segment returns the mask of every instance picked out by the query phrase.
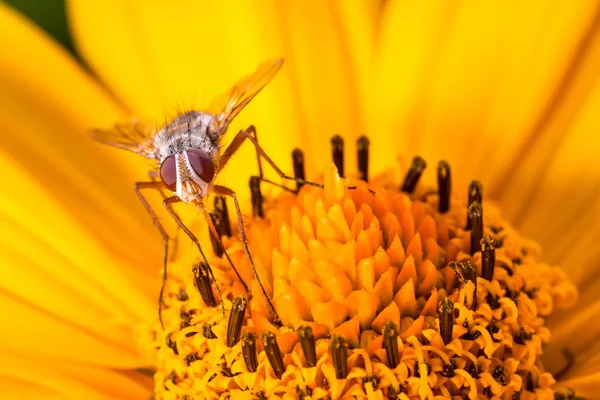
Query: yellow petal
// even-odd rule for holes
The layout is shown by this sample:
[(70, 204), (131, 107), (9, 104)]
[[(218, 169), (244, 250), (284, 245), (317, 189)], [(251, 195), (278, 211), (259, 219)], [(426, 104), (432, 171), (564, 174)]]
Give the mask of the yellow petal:
[[(136, 169), (145, 164), (143, 160), (139, 164), (125, 162), (125, 157), (120, 158), (110, 149), (106, 149), (88, 137), (87, 130), (96, 125), (113, 123), (120, 114), (119, 108), (93, 80), (65, 51), (17, 14), (0, 4), (0, 40), (5, 51), (0, 54), (0, 106), (3, 111), (0, 121), (0, 150), (14, 161), (48, 196), (58, 201), (87, 228), (87, 236), (93, 236), (108, 249), (126, 260), (145, 268), (145, 272), (154, 275), (155, 268), (146, 269), (151, 259), (156, 260), (161, 254), (156, 250), (159, 237), (149, 239), (139, 235), (140, 229), (152, 230), (152, 225), (132, 190), (132, 181), (145, 178), (144, 168)], [(31, 219), (48, 217), (37, 214), (44, 212), (39, 199), (24, 191), (16, 190), (6, 194), (20, 203), (27, 203)], [(12, 188), (20, 188), (22, 177), (8, 176)], [(47, 231), (46, 235), (54, 235), (60, 224), (53, 230)], [(10, 172), (4, 169), (5, 180)], [(135, 170), (141, 174), (135, 177)]]
[(46, 359), (47, 364), (29, 360), (24, 360), (4, 353), (0, 358), (0, 382), (2, 389), (0, 399), (31, 398), (46, 398), (50, 399), (69, 398), (75, 398), (96, 400), (123, 399), (143, 399), (147, 397), (151, 387), (147, 378), (140, 385), (141, 380), (134, 377), (135, 374), (124, 374), (106, 369), (80, 364), (75, 364), (53, 359)]

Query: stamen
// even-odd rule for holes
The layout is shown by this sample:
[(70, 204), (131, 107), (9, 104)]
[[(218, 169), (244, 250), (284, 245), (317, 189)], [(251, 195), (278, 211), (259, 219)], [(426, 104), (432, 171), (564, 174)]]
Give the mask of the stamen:
[(401, 190), (402, 191), (409, 194), (413, 192), (423, 172), (427, 165), (425, 160), (419, 156), (413, 158), (411, 167), (407, 173), (403, 184)]
[[(482, 185), (479, 181), (475, 180), (470, 183), (468, 191), (468, 208), (476, 201), (482, 204), (482, 195), (483, 189)], [(471, 222), (469, 216), (467, 216), (466, 230), (471, 230)]]
[(250, 179), (249, 184), (251, 195), (251, 199), (253, 214), (255, 218), (257, 217), (264, 218), (263, 202), (263, 198), (261, 190), (260, 181), (260, 177), (252, 176)]
[(472, 256), (481, 249), (481, 242), (483, 234), (483, 217), (482, 215), (483, 211), (480, 203), (476, 201), (470, 205), (468, 209), (468, 213), (469, 219), (471, 223), (471, 233), (470, 237), (471, 239), (470, 252)]
[[(222, 257), (224, 253), (223, 249), (219, 243), (219, 239), (214, 236), (211, 231), (209, 226), (209, 236), (213, 250), (213, 251), (218, 258)], [(222, 218), (219, 211), (215, 210), (215, 211), (209, 214), (213, 224), (219, 234), (221, 234), (220, 229), (221, 231), (221, 225), (222, 221), (221, 220)]]
[(336, 379), (345, 379), (348, 373), (347, 366), (348, 353), (347, 350), (347, 345), (344, 339), (339, 335), (334, 335), (331, 342), (331, 346), (332, 360), (336, 373)]
[(183, 302), (188, 300), (188, 296), (186, 292), (183, 288), (180, 288), (180, 290), (176, 296), (177, 300)]
[(231, 224), (229, 218), (228, 210), (226, 200), (224, 196), (215, 196), (214, 203), (214, 210), (218, 212), (220, 217), (220, 223), (217, 227), (218, 232), (220, 233), (221, 237), (225, 236), (232, 237), (232, 231)]
[[(292, 155), (293, 167), (294, 173), (294, 177), (298, 179), (305, 180), (305, 171), (304, 156), (303, 151), (297, 148), (293, 150)], [(304, 184), (300, 182), (296, 182), (297, 191), (299, 191)]]
[(508, 382), (507, 383), (507, 379), (505, 371), (503, 366), (500, 365), (495, 368), (493, 375), (493, 378), (500, 384), (503, 386), (506, 386)]
[(166, 340), (166, 346), (172, 349), (174, 354), (177, 355), (179, 354), (176, 342), (172, 340), (171, 335), (167, 335)]
[(267, 358), (277, 377), (280, 379), (285, 371), (285, 367), (283, 361), (283, 356), (279, 347), (277, 343), (276, 336), (273, 332), (265, 331), (261, 337)]
[(486, 235), (481, 241), (482, 261), (482, 277), (490, 282), (492, 280), (494, 272), (495, 260), (495, 250), (494, 241), (490, 235)]
[(398, 348), (398, 328), (393, 322), (389, 321), (383, 325), (383, 344), (386, 351), (388, 361), (390, 368), (394, 368), (400, 363), (400, 358)]
[(438, 183), (439, 203), (439, 212), (444, 213), (448, 211), (450, 206), (451, 188), (451, 174), (450, 165), (445, 161), (439, 161), (437, 168)]
[(332, 150), (332, 158), (335, 165), (338, 171), (339, 176), (344, 178), (344, 142), (343, 138), (339, 135), (335, 135), (331, 140)]
[(203, 262), (199, 262), (193, 267), (193, 271), (197, 287), (202, 298), (207, 307), (215, 307), (217, 304), (212, 288), (209, 268), (207, 264)]
[(196, 352), (188, 354), (185, 358), (185, 361), (188, 367), (191, 363), (199, 360), (200, 358), (198, 353)]
[(448, 297), (441, 302), (440, 309), (440, 333), (445, 345), (447, 345), (452, 339), (453, 328), (455, 320), (454, 309), (454, 304)]
[(248, 371), (252, 372), (256, 372), (258, 364), (258, 359), (256, 349), (256, 339), (254, 333), (248, 332), (243, 335), (242, 340), (242, 354)]
[(477, 305), (477, 269), (473, 263), (469, 259), (468, 261), (456, 262), (453, 261), (449, 263), (450, 268), (456, 273), (461, 283), (465, 284), (469, 281), (473, 282), (475, 287), (473, 295), (473, 301), (470, 307), (471, 310), (475, 310)]
[(208, 339), (216, 339), (217, 337), (215, 333), (213, 332), (212, 328), (212, 324), (211, 324), (207, 322), (203, 324), (203, 336)]
[(316, 348), (315, 339), (312, 330), (311, 326), (300, 326), (297, 330), (299, 341), (307, 363), (308, 367), (312, 367), (316, 366), (317, 361), (316, 352)]
[(357, 152), (358, 170), (360, 175), (359, 178), (365, 181), (368, 181), (368, 175), (369, 153), (369, 149), (370, 141), (366, 136), (362, 136), (357, 139)]
[(455, 370), (457, 367), (456, 359), (455, 358), (451, 358), (449, 363), (445, 364), (444, 364), (442, 373), (440, 374), (446, 377), (451, 378), (455, 376)]
[(237, 344), (240, 338), (241, 329), (242, 329), (247, 302), (245, 296), (241, 295), (235, 298), (232, 302), (232, 308), (230, 312), (228, 325), (227, 332), (227, 346), (232, 347)]

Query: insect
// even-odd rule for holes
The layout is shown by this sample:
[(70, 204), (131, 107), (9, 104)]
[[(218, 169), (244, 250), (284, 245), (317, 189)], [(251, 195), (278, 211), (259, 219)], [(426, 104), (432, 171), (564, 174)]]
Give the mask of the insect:
[[(215, 183), (215, 178), (246, 140), (250, 141), (256, 148), (260, 178), (264, 179), (260, 159), (264, 159), (278, 174), (282, 179), (321, 186), (301, 179), (288, 176), (278, 167), (258, 144), (256, 129), (252, 126), (238, 132), (223, 152), (221, 140), (230, 123), (275, 76), (283, 64), (282, 58), (262, 63), (255, 72), (241, 79), (231, 89), (212, 104), (207, 111), (191, 111), (180, 114), (159, 129), (151, 128), (139, 123), (116, 125), (109, 130), (93, 129), (90, 135), (99, 142), (130, 151), (155, 161), (159, 167), (150, 174), (152, 180), (135, 184), (135, 192), (161, 234), (164, 243), (163, 280), (158, 301), (159, 319), (162, 325), (163, 294), (167, 277), (167, 267), (169, 247), (169, 237), (141, 190), (147, 189), (166, 190), (173, 194), (164, 198), (163, 205), (182, 231), (193, 241), (207, 266), (208, 262), (197, 238), (187, 227), (173, 209), (173, 205), (180, 202), (189, 203), (197, 207), (202, 213), (213, 235), (220, 239), (203, 201), (212, 193), (233, 198), (239, 226), (240, 237), (254, 274), (268, 303), (274, 320), (278, 322), (278, 316), (256, 271), (243, 225), (241, 212), (236, 194), (233, 190)], [(231, 265), (244, 287), (249, 289), (227, 255)], [(219, 288), (209, 267), (210, 276), (220, 296)]]

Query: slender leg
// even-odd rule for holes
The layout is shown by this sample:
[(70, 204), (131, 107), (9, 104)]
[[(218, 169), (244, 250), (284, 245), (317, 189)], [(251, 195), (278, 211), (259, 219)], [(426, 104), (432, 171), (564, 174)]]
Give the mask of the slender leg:
[(238, 223), (240, 231), (240, 235), (246, 254), (248, 258), (256, 280), (259, 284), (273, 314), (275, 324), (276, 323), (280, 323), (279, 317), (263, 285), (255, 267), (248, 243), (242, 218), (242, 215), (236, 194), (232, 189), (217, 185), (213, 186), (215, 193), (220, 194), (220, 195), (232, 197), (234, 202), (238, 219)]
[(156, 226), (160, 233), (163, 240), (164, 249), (163, 268), (163, 278), (160, 291), (158, 303), (158, 314), (161, 325), (164, 329), (164, 325), (162, 319), (162, 307), (164, 304), (163, 298), (164, 290), (167, 278), (167, 269), (169, 245), (169, 237), (166, 231), (159, 221), (157, 215), (141, 192), (142, 189), (157, 189), (159, 190), (163, 188), (162, 182), (152, 181), (154, 182), (139, 182), (135, 183), (135, 192), (146, 210), (151, 217), (155, 226)]
[[(176, 260), (179, 244), (179, 238), (180, 228), (177, 224), (175, 233), (172, 239), (173, 245), (170, 253), (171, 253), (170, 261), (172, 262)], [(150, 180), (154, 182), (161, 182), (159, 172), (152, 170), (148, 172)], [(163, 190), (165, 189), (163, 185), (159, 191), (161, 196), (164, 200), (168, 197)]]
[(170, 215), (187, 236), (190, 238), (197, 248), (201, 255), (209, 270), (212, 282), (213, 282), (218, 293), (221, 304), (222, 311), (225, 317), (225, 311), (224, 307), (222, 294), (214, 276), (214, 274), (203, 251), (197, 238), (189, 229), (183, 222), (173, 209), (173, 204), (183, 201), (179, 197), (175, 196), (171, 196), (164, 200), (163, 204)]
[[(257, 152), (275, 171), (281, 178), (303, 184), (305, 184), (323, 188), (323, 185), (314, 182), (306, 181), (302, 179), (292, 177), (285, 174), (266, 153), (258, 143), (254, 135), (256, 134), (256, 130), (254, 126), (251, 126), (245, 130), (241, 130), (234, 138), (221, 157), (219, 168), (222, 169), (230, 159), (237, 151), (246, 139), (250, 140), (255, 147)], [(263, 168), (259, 168), (261, 172)]]
[(249, 288), (242, 278), (229, 256), (221, 240), (221, 238), (217, 231), (209, 214), (207, 210), (203, 208), (202, 211), (204, 217), (208, 225), (212, 235), (216, 238), (219, 244), (223, 251), (223, 253), (226, 257), (228, 259), (229, 263), (236, 274), (239, 280), (242, 284), (247, 293), (249, 292)]

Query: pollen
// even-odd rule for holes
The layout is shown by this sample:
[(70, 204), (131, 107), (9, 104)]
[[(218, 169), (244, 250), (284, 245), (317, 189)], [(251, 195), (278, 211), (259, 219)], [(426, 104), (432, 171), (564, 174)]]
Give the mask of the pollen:
[[(437, 167), (437, 188), (422, 184), (428, 174), (426, 161), (417, 156), (400, 183), (386, 173), (367, 182), (338, 174), (340, 143), (334, 142), (334, 163), (323, 173), (323, 188), (304, 184), (294, 191), (252, 200), (253, 217), (245, 218), (250, 250), (268, 299), (255, 279), (235, 225), (221, 239), (227, 253), (249, 288), (247, 292), (214, 241), (205, 248), (216, 282), (209, 280), (205, 265), (194, 259), (174, 261), (169, 267), (162, 327), (157, 321), (152, 327), (152, 341), (144, 345), (156, 362), (155, 399), (278, 399), (313, 398), (422, 399), (553, 398), (555, 378), (545, 370), (539, 356), (552, 336), (544, 323), (555, 307), (572, 307), (578, 294), (561, 269), (542, 263), (540, 247), (522, 237), (502, 218), (497, 206), (482, 197), (483, 186), (477, 181), (457, 191), (451, 191), (450, 165), (442, 161)], [(227, 213), (223, 200), (218, 200), (220, 214)], [(214, 286), (219, 284), (222, 305)], [(221, 234), (229, 229), (215, 224)], [(269, 302), (273, 304), (277, 317), (270, 311)], [(365, 166), (359, 176), (368, 177)], [(295, 150), (294, 159), (304, 159)]]

